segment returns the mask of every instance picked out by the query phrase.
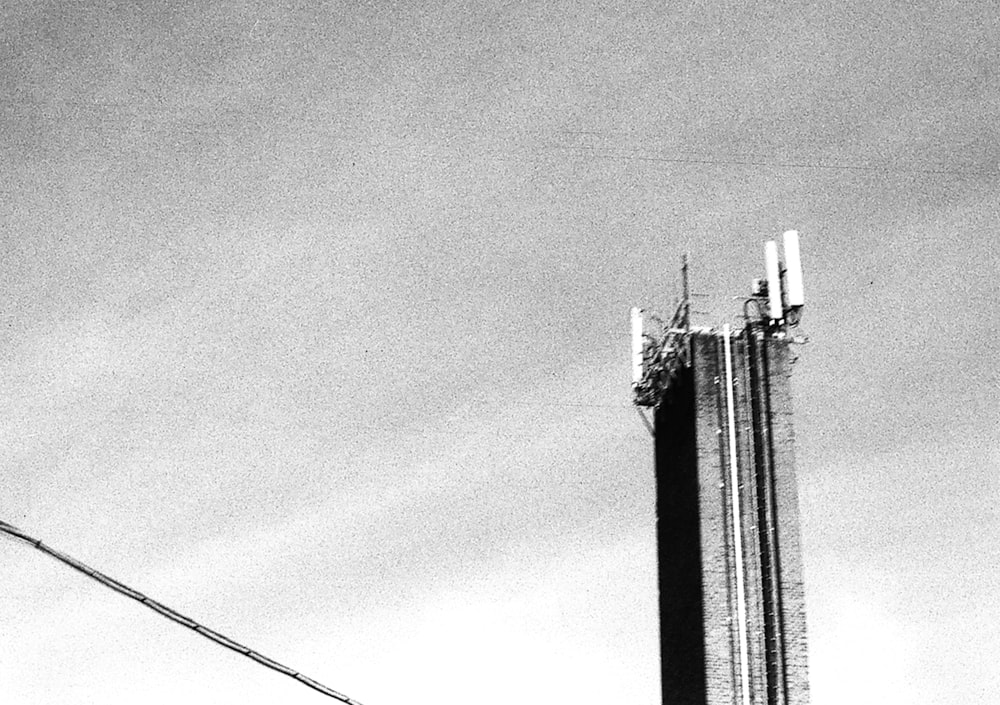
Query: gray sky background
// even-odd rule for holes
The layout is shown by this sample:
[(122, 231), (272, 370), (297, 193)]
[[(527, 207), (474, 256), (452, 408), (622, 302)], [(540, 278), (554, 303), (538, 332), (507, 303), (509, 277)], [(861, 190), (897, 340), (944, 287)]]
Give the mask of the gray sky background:
[[(62, 3), (5, 1), (0, 11), (2, 299), (0, 413), (4, 441), (0, 517), (194, 618), (368, 704), (658, 703), (654, 503), (651, 441), (628, 403), (628, 306), (671, 308), (681, 253), (690, 252), (701, 324), (736, 322), (740, 297), (763, 268), (763, 241), (791, 227), (801, 230), (808, 302), (794, 384), (814, 703), (973, 703), (1000, 699), (1000, 478), (997, 234), (1000, 230), (1000, 12), (994, 2), (582, 3)], [(323, 697), (197, 637), (20, 544), (4, 540), (0, 613), (7, 644), (0, 654), (0, 689), (10, 703), (314, 703)]]

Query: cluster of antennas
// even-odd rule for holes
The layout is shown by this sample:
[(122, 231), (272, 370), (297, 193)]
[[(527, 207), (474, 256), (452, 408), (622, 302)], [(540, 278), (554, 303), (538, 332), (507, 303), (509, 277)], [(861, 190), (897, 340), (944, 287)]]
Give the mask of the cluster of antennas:
[(779, 262), (778, 245), (773, 239), (766, 242), (765, 249), (765, 279), (754, 279), (750, 301), (756, 303), (758, 310), (758, 319), (767, 322), (772, 326), (797, 325), (800, 319), (804, 300), (803, 280), (799, 246), (799, 239), (797, 230), (789, 230), (783, 234), (784, 263)]
[[(687, 280), (686, 257), (683, 269), (684, 283), (684, 296), (670, 319), (666, 320), (635, 306), (631, 311), (632, 337), (632, 377), (633, 401), (638, 406), (656, 406), (664, 390), (680, 368), (689, 364), (690, 316), (690, 297)], [(803, 283), (798, 234), (794, 229), (783, 234), (784, 263), (780, 262), (777, 242), (770, 240), (765, 245), (765, 278), (754, 279), (751, 295), (745, 302), (744, 313), (748, 326), (763, 326), (776, 337), (785, 337), (788, 327), (798, 325), (804, 303)]]

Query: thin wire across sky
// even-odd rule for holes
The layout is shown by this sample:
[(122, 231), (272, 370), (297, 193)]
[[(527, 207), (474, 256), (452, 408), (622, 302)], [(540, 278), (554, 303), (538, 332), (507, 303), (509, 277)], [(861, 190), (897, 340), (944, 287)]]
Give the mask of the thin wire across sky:
[(189, 628), (204, 637), (231, 650), (241, 654), (261, 665), (290, 677), (314, 690), (348, 705), (362, 705), (357, 701), (328, 687), (213, 630), (206, 627), (191, 619), (67, 555), (48, 546), (14, 526), (0, 520), (0, 532), (28, 543), (33, 547), (84, 574), (118, 593), (137, 601), (174, 622)]

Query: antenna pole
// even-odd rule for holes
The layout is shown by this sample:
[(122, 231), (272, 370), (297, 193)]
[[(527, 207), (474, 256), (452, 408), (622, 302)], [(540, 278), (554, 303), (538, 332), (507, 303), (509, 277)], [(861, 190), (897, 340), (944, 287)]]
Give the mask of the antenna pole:
[(683, 295), (683, 322), (685, 333), (688, 333), (690, 328), (690, 296), (689, 285), (688, 262), (688, 253), (682, 254), (682, 273)]

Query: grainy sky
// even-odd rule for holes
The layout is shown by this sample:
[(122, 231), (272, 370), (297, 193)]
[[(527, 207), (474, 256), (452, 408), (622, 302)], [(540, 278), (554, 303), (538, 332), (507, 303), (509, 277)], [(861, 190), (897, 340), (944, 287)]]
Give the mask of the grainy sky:
[[(659, 702), (651, 441), (628, 403), (628, 306), (671, 308), (681, 254), (689, 251), (700, 324), (734, 322), (751, 277), (762, 274), (762, 241), (794, 226), (802, 233), (807, 305), (794, 383), (814, 704), (971, 703), (1000, 700), (1000, 460), (997, 284), (1000, 223), (1000, 9), (992, 2), (652, 3), (8, 2), (0, 4), (2, 315), (0, 330), (1, 517), (188, 615), (370, 705)], [(2, 541), (0, 689), (8, 703), (319, 703), (325, 698), (201, 639), (14, 541)]]

